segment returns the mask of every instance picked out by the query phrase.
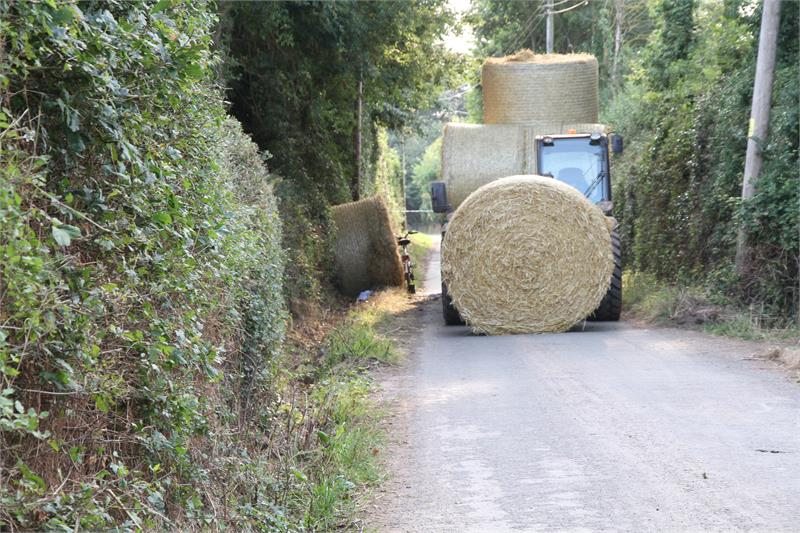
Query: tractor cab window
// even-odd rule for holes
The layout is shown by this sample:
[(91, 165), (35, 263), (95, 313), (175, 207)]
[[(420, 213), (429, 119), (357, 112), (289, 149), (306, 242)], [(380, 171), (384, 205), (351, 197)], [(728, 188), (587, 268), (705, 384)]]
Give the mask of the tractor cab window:
[(577, 137), (573, 138), (553, 138), (551, 142), (547, 143), (540, 141), (538, 148), (538, 163), (539, 174), (550, 176), (577, 189), (593, 202), (597, 202), (609, 199), (608, 188), (606, 143), (601, 141), (591, 145), (589, 137)]

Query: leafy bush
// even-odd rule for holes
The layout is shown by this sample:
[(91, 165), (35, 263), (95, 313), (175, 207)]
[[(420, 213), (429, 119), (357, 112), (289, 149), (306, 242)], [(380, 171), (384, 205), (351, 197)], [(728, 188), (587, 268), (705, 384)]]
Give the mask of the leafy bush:
[(285, 320), (282, 290), (281, 228), (261, 158), (235, 122), (225, 122), (222, 97), (211, 83), (213, 16), (204, 2), (126, 2), (112, 0), (81, 3), (0, 2), (2, 26), (0, 145), (0, 281), (0, 390), (0, 442), (3, 477), (0, 486), (0, 522), (6, 527), (91, 529), (149, 527), (167, 521), (212, 520), (215, 493), (209, 488), (226, 461), (213, 450), (228, 443), (254, 389), (263, 391), (270, 359), (281, 347)]
[[(652, 273), (663, 281), (710, 286), (745, 305), (763, 308), (765, 316), (780, 317), (775, 326), (797, 315), (800, 202), (797, 176), (799, 127), (796, 36), (800, 22), (800, 4), (783, 3), (778, 64), (774, 88), (769, 136), (764, 142), (764, 163), (754, 199), (743, 204), (740, 199), (755, 65), (759, 17), (712, 4), (696, 5), (690, 0), (664, 0), (657, 4), (659, 23), (625, 87), (605, 115), (630, 142), (626, 153), (615, 165), (615, 207), (627, 246), (625, 262), (631, 268)], [(742, 224), (748, 230), (754, 250), (753, 270), (738, 278), (733, 272), (737, 230)], [(679, 39), (670, 34), (671, 27), (687, 34)]]

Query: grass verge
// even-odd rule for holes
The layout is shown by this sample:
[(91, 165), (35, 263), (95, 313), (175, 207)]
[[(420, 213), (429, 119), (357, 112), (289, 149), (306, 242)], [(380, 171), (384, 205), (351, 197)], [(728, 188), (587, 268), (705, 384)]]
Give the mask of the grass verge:
[(702, 330), (709, 333), (749, 340), (779, 341), (800, 338), (800, 327), (786, 318), (770, 315), (762, 309), (751, 308), (745, 309), (737, 306), (725, 297), (701, 287), (693, 286), (670, 285), (659, 281), (653, 276), (645, 273), (626, 271), (623, 275), (623, 308), (628, 316), (656, 324), (689, 327)]
[[(336, 316), (319, 316), (295, 341), (297, 345), (293, 361), (282, 364), (283, 396), (289, 398), (278, 411), (282, 411), (286, 438), (279, 448), (283, 458), (278, 485), (288, 487), (283, 501), (285, 522), (273, 521), (271, 530), (294, 531), (302, 530), (315, 531), (357, 528), (356, 516), (358, 504), (363, 495), (380, 481), (379, 455), (385, 437), (379, 425), (382, 413), (371, 397), (373, 387), (369, 371), (380, 365), (398, 363), (402, 357), (402, 339), (417, 326), (414, 312), (420, 299), (407, 294), (404, 287), (375, 292), (367, 302), (360, 303)], [(417, 234), (411, 248), (416, 274), (424, 273), (428, 256), (434, 242), (432, 236)], [(424, 283), (424, 277), (418, 276), (418, 284)]]
[(426, 268), (428, 257), (430, 253), (436, 244), (433, 235), (422, 233), (418, 233), (411, 236), (412, 243), (410, 247), (410, 253), (414, 267), (414, 274), (418, 290), (424, 287), (426, 276)]
[[(370, 400), (371, 382), (368, 371), (378, 364), (396, 362), (399, 356), (391, 340), (380, 335), (373, 327), (381, 313), (372, 307), (359, 306), (337, 318), (316, 352), (285, 366), (282, 377), (285, 400), (277, 409), (282, 419), (281, 428), (286, 437), (275, 449), (281, 463), (278, 473), (278, 485), (283, 486), (282, 513), (287, 519), (282, 522), (274, 520), (268, 530), (289, 531), (319, 531), (352, 528), (357, 499), (362, 490), (379, 481), (377, 457), (383, 438), (378, 426), (380, 414)], [(298, 352), (308, 354), (307, 346), (303, 346)]]

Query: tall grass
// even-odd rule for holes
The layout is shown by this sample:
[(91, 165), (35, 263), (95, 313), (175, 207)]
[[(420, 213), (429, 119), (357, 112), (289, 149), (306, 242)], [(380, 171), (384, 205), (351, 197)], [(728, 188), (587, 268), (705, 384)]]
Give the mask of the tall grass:
[(625, 271), (623, 275), (623, 308), (628, 316), (657, 324), (695, 327), (713, 334), (751, 340), (775, 340), (800, 338), (800, 327), (787, 317), (779, 317), (768, 314), (763, 308), (745, 308), (735, 305), (732, 300), (706, 287), (663, 283), (650, 273)]

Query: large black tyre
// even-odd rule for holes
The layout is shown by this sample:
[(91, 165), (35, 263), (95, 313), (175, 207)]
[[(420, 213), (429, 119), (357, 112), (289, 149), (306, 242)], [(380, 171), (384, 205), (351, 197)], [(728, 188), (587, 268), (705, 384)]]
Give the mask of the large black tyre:
[(617, 321), (620, 319), (622, 303), (622, 278), (621, 255), (621, 243), (616, 227), (612, 232), (611, 237), (614, 262), (614, 267), (609, 288), (606, 294), (598, 307), (588, 318), (588, 320), (595, 321)]
[(444, 324), (449, 326), (456, 325), (464, 325), (465, 323), (457, 310), (453, 305), (452, 300), (447, 290), (446, 284), (442, 280), (442, 292), (441, 296), (443, 311)]

